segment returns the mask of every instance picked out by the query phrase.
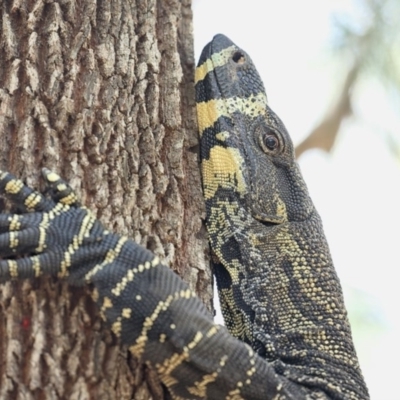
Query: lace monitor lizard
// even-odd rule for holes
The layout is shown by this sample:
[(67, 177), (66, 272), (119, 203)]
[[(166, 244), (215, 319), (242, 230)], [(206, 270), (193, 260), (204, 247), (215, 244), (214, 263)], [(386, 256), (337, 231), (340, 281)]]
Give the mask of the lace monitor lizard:
[(8, 172), (0, 172), (0, 192), (8, 197), (11, 203), (23, 209), (19, 214), (0, 213), (0, 280), (32, 278), (46, 273), (66, 279), (73, 285), (91, 284), (102, 317), (133, 354), (153, 366), (174, 399), (277, 399), (368, 399), (368, 393), (362, 377), (353, 345), (340, 285), (333, 266), (319, 216), (314, 207), (294, 157), (293, 145), (283, 124), (269, 107), (262, 82), (249, 56), (223, 35), (218, 35), (203, 50), (196, 73), (196, 92), (201, 145), (201, 163), (208, 230), (223, 314), (228, 329), (215, 324), (203, 304), (179, 277), (161, 263), (157, 257), (128, 238), (109, 232), (78, 199), (67, 183), (54, 173), (44, 169), (43, 173), (48, 189), (47, 195), (33, 190)]

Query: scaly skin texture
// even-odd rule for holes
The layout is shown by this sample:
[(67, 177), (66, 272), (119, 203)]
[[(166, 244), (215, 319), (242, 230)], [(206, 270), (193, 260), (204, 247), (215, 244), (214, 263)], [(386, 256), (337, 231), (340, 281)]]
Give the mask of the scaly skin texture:
[(282, 122), (268, 106), (264, 86), (249, 56), (223, 35), (218, 35), (203, 51), (196, 74), (196, 87), (201, 144), (201, 162), (207, 213), (207, 227), (214, 256), (214, 266), (224, 318), (231, 334), (247, 343), (280, 374), (293, 381), (313, 389), (319, 389), (337, 399), (365, 399), (369, 397), (360, 370), (353, 344), (340, 284), (334, 268), (319, 216), (312, 202), (296, 161), (292, 142)]
[(48, 187), (46, 196), (26, 186), (11, 174), (0, 171), (0, 190), (20, 212), (16, 214), (0, 213), (0, 280), (32, 278), (47, 274), (66, 280), (72, 285), (91, 285), (102, 317), (133, 354), (154, 368), (174, 399), (281, 400), (300, 399), (367, 399), (368, 395), (356, 359), (338, 280), (334, 272), (320, 223), (295, 162), (291, 142), (282, 124), (268, 107), (262, 83), (248, 56), (220, 34), (204, 50), (196, 76), (198, 110), (201, 135), (203, 180), (211, 247), (215, 255), (215, 269), (227, 324), (231, 333), (215, 324), (203, 304), (179, 277), (161, 263), (156, 256), (127, 238), (107, 231), (88, 209), (82, 207), (73, 191), (59, 176), (47, 170), (42, 171)]
[(223, 399), (230, 400), (301, 399), (305, 396), (292, 396), (293, 393), (303, 393), (303, 389), (297, 389), (292, 383), (281, 377), (259, 356), (247, 345), (231, 336), (225, 328), (215, 324), (203, 304), (179, 277), (168, 268), (162, 265), (156, 256), (127, 238), (107, 231), (89, 210), (79, 204), (76, 196), (67, 183), (54, 173), (44, 169), (43, 173), (51, 199), (33, 190), (9, 173), (0, 171), (0, 192), (6, 195), (13, 204), (23, 211), (19, 214), (0, 214), (0, 281), (33, 278), (46, 274), (67, 280), (72, 285), (91, 285), (93, 289), (93, 298), (98, 304), (101, 316), (134, 356), (140, 358), (154, 368), (174, 399)]

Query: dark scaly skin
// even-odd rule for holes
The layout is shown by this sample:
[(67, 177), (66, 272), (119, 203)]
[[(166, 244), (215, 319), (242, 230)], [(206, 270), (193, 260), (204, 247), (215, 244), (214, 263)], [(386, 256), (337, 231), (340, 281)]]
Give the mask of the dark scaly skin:
[[(249, 272), (257, 263), (260, 279), (255, 279), (254, 274), (248, 273), (250, 291), (243, 291), (243, 277), (235, 258), (236, 245), (231, 249), (231, 241), (216, 233), (221, 225), (227, 225), (232, 232), (239, 233), (244, 226), (242, 222), (259, 221), (237, 207), (246, 185), (260, 183), (257, 172), (250, 180), (225, 179), (232, 173), (246, 168), (234, 159), (225, 158), (213, 182), (208, 179), (215, 174), (207, 174), (205, 167), (221, 152), (211, 148), (216, 143), (203, 133), (203, 173), (211, 243), (221, 263), (228, 257), (233, 268), (238, 268), (239, 289), (235, 281), (232, 290), (234, 301), (226, 301), (235, 313), (236, 329), (225, 310), (228, 325), (234, 334), (251, 344), (262, 356), (257, 355), (249, 346), (231, 336), (225, 329), (216, 325), (200, 301), (179, 277), (162, 265), (156, 256), (127, 238), (108, 232), (78, 200), (67, 184), (55, 174), (45, 170), (44, 174), (51, 198), (34, 191), (10, 174), (0, 171), (0, 193), (5, 194), (13, 204), (23, 211), (19, 214), (0, 214), (0, 280), (23, 279), (47, 274), (66, 279), (73, 285), (91, 284), (94, 288), (93, 297), (100, 307), (100, 314), (117, 336), (128, 345), (131, 352), (154, 367), (174, 399), (264, 399), (326, 399), (329, 392), (332, 398), (368, 398), (362, 382), (355, 397), (331, 388), (326, 382), (347, 386), (329, 365), (319, 371), (319, 375), (327, 374), (328, 379), (317, 380), (312, 357), (306, 352), (306, 358), (294, 353), (292, 343), (282, 336), (282, 349), (286, 348), (287, 356), (280, 354), (283, 359), (264, 359), (269, 353), (263, 350), (264, 338), (270, 334), (269, 326), (283, 331), (288, 323), (279, 326), (275, 323), (292, 318), (292, 312), (287, 313), (283, 307), (278, 307), (281, 315), (266, 302), (260, 315), (253, 312), (246, 296), (252, 291), (273, 304), (283, 289), (279, 278), (287, 279), (286, 272), (282, 274), (280, 259), (286, 260), (285, 253), (276, 253), (268, 271), (259, 258), (263, 256), (272, 257), (272, 249), (283, 250), (277, 243), (285, 221), (277, 220), (274, 211), (282, 209), (282, 202), (277, 200), (279, 192), (272, 182), (264, 191), (262, 186), (256, 188), (264, 193), (260, 207), (269, 207), (268, 213), (271, 220), (263, 223), (268, 227), (269, 251), (259, 248), (258, 243), (263, 237), (252, 236), (253, 249), (242, 250), (256, 258), (248, 264), (245, 252), (242, 261)], [(280, 369), (278, 364), (290, 360), (293, 364), (310, 361), (309, 371), (304, 367), (300, 369), (300, 378), (284, 365)], [(221, 36), (214, 39), (213, 44), (205, 49), (200, 64), (211, 54), (212, 47), (222, 46), (227, 39)], [(228, 277), (222, 268), (218, 273), (221, 290), (230, 291), (224, 287)], [(273, 281), (275, 288), (270, 299), (265, 299), (265, 286)], [(266, 332), (253, 340), (261, 318)], [(300, 174), (292, 182), (294, 192), (298, 184), (303, 188)], [(243, 134), (246, 125), (239, 130), (232, 129), (228, 132), (233, 136)], [(211, 206), (211, 201), (221, 194), (221, 189), (225, 193), (220, 201)], [(357, 364), (346, 376), (350, 382), (353, 378), (352, 370), (358, 371)], [(315, 241), (321, 246), (320, 232), (316, 229)], [(259, 160), (253, 159), (252, 172), (256, 172)], [(307, 301), (302, 294), (295, 291), (301, 301)], [(351, 338), (344, 339), (352, 351)], [(229, 87), (232, 83), (229, 79), (221, 84)], [(263, 215), (266, 210), (258, 209), (256, 214)], [(321, 357), (320, 348), (316, 347), (317, 358)], [(276, 192), (271, 201), (267, 195)], [(244, 313), (237, 308), (245, 306)], [(283, 376), (289, 370), (288, 379)], [(227, 146), (228, 153), (234, 148)], [(212, 207), (221, 207), (219, 212)], [(237, 62), (242, 60), (233, 55)], [(218, 220), (219, 216), (228, 220)], [(15, 259), (15, 254), (23, 257)], [(230, 78), (236, 82), (235, 75)]]
[(218, 35), (203, 51), (196, 74), (196, 87), (201, 143), (201, 159), (207, 215), (207, 227), (214, 256), (214, 265), (224, 318), (231, 334), (246, 342), (280, 374), (313, 390), (321, 390), (334, 399), (369, 399), (368, 392), (361, 373), (353, 344), (340, 284), (334, 268), (319, 216), (312, 202), (296, 161), (292, 141), (279, 117), (268, 106), (263, 84), (249, 56), (223, 35)]

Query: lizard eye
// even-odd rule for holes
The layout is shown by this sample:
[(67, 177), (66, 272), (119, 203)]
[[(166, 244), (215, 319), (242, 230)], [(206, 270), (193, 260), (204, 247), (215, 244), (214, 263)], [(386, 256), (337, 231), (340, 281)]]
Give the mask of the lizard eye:
[(281, 144), (279, 139), (277, 135), (270, 131), (266, 132), (265, 131), (260, 133), (259, 138), (260, 145), (263, 151), (268, 154), (272, 153), (275, 154), (280, 151)]

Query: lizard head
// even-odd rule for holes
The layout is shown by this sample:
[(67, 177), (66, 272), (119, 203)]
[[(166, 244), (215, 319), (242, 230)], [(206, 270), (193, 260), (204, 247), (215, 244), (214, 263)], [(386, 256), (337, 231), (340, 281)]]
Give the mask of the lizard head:
[(285, 127), (279, 118), (268, 105), (263, 83), (250, 57), (225, 36), (217, 35), (203, 50), (196, 72), (196, 96), (198, 120), (201, 139), (201, 156), (203, 185), (208, 217), (212, 208), (231, 207), (231, 214), (233, 209), (244, 209), (254, 220), (261, 221), (264, 225), (271, 226), (287, 222), (302, 221), (310, 217), (314, 209), (296, 161), (292, 141)]

